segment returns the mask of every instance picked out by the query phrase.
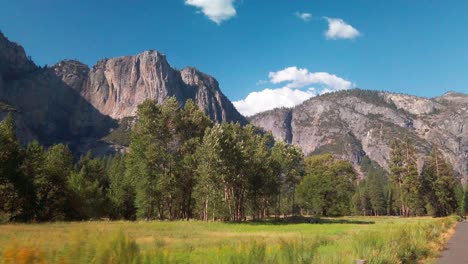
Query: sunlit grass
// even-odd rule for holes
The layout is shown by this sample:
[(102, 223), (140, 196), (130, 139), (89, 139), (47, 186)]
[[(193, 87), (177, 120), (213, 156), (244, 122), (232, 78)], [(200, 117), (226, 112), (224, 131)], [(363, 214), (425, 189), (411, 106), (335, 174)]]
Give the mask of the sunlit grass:
[(196, 221), (156, 222), (97, 222), (0, 225), (0, 256), (3, 256), (3, 263), (52, 263), (351, 263), (356, 259), (366, 259), (371, 263), (413, 263), (422, 258), (435, 258), (446, 239), (443, 235), (456, 221), (452, 218), (435, 219), (431, 218), (416, 218), (404, 219), (388, 217), (376, 218), (340, 218), (339, 221), (348, 221), (352, 223), (326, 223), (318, 224), (300, 223), (296, 224), (260, 223), (208, 223)]

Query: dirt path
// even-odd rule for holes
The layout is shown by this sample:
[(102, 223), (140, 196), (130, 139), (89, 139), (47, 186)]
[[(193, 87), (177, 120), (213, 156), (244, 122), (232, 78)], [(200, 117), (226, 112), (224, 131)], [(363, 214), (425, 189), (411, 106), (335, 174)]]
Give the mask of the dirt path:
[(439, 264), (455, 264), (468, 263), (468, 222), (461, 222), (457, 224), (456, 231), (452, 238), (449, 241), (446, 250), (442, 252), (442, 255), (437, 262)]

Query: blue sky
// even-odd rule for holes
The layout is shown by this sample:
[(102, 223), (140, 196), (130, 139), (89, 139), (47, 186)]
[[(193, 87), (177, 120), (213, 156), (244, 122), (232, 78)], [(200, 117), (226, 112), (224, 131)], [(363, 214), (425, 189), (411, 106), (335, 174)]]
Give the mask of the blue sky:
[[(302, 98), (326, 91), (353, 87), (400, 92), (430, 97), (449, 91), (468, 92), (468, 1), (443, 1), (403, 0), (388, 1), (276, 0), (129, 0), (116, 1), (26, 0), (12, 1), (2, 0), (0, 12), (0, 28), (9, 39), (21, 43), (38, 65), (53, 64), (62, 59), (77, 59), (91, 66), (100, 59), (135, 54), (152, 48), (165, 53), (172, 67), (181, 68), (191, 65), (217, 78), (224, 93), (240, 107), (246, 108), (245, 113), (258, 111), (252, 106), (283, 105), (296, 104)], [(243, 100), (249, 95), (252, 100)]]

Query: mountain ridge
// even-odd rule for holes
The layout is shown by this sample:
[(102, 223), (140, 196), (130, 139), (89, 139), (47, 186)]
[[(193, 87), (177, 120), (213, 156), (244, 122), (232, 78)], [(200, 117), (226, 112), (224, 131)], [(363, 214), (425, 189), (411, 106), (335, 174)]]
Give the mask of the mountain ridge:
[(468, 160), (464, 153), (468, 150), (468, 132), (464, 125), (468, 123), (468, 95), (460, 93), (448, 93), (431, 99), (408, 95), (377, 91), (355, 89), (326, 94), (309, 99), (299, 105), (292, 108), (281, 108), (260, 113), (249, 118), (250, 122), (266, 131), (271, 131), (276, 139), (301, 146), (306, 155), (321, 153), (324, 149), (350, 161), (358, 165), (362, 156), (368, 156), (388, 171), (388, 163), (391, 141), (394, 137), (402, 138), (406, 135), (412, 139), (418, 149), (420, 160), (419, 164), (422, 165), (422, 160), (434, 144), (439, 146), (452, 163), (459, 174), (466, 176), (468, 172)]
[(153, 99), (160, 103), (170, 96), (175, 96), (181, 105), (190, 98), (215, 122), (232, 121), (246, 124), (247, 120), (266, 131), (271, 131), (276, 139), (301, 146), (306, 155), (330, 152), (353, 163), (357, 169), (362, 160), (368, 158), (387, 170), (391, 139), (409, 136), (416, 145), (421, 163), (433, 144), (438, 145), (460, 175), (468, 177), (468, 95), (457, 92), (447, 92), (440, 96), (429, 98), (405, 94), (355, 89), (325, 94), (311, 98), (296, 107), (274, 109), (245, 118), (236, 110), (232, 103), (221, 91), (217, 80), (193, 67), (186, 67), (179, 70), (171, 67), (164, 54), (152, 49), (134, 55), (102, 59), (91, 67), (76, 60), (62, 60), (50, 67), (39, 67), (29, 58), (21, 45), (10, 41), (0, 31), (0, 120), (9, 113), (14, 113), (18, 128), (18, 135), (24, 144), (36, 138), (46, 145), (60, 142), (67, 143), (79, 154), (91, 149), (98, 155), (125, 149), (125, 145), (114, 139), (124, 137), (132, 123), (138, 105), (146, 99)]

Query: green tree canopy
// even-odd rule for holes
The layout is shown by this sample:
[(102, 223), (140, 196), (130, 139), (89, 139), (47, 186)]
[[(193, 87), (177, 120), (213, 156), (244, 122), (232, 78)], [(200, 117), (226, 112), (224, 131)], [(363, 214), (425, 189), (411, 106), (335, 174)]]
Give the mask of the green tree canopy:
[(305, 174), (301, 182), (297, 188), (297, 194), (300, 206), (315, 215), (332, 216), (345, 215), (350, 213), (351, 198), (354, 192), (355, 186), (356, 175), (350, 163), (346, 161), (336, 159), (330, 154), (312, 156), (305, 159)]

